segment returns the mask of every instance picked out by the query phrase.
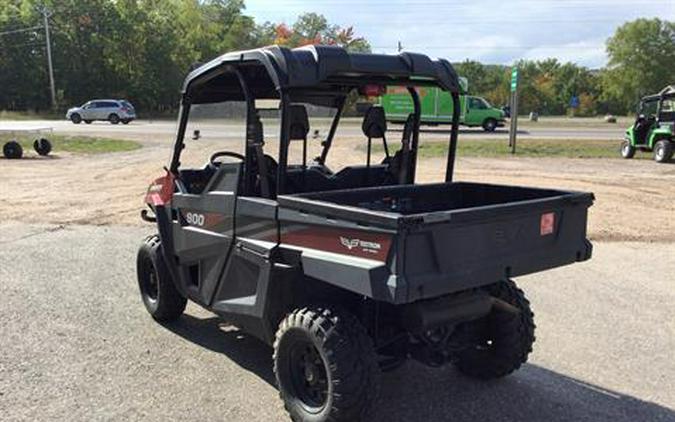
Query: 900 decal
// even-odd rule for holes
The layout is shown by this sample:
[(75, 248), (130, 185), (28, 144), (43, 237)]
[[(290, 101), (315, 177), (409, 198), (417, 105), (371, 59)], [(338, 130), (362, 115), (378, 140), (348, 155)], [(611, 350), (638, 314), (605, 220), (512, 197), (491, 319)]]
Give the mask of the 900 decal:
[(192, 212), (187, 212), (185, 215), (185, 220), (186, 220), (188, 224), (198, 226), (203, 226), (205, 222), (205, 218), (204, 214)]

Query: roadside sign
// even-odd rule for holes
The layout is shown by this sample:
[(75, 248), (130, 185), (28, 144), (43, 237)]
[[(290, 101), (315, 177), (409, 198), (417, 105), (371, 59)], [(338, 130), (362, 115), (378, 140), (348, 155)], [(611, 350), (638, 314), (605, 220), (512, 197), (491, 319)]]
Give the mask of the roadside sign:
[(569, 104), (571, 108), (575, 109), (579, 107), (580, 103), (579, 97), (577, 96), (572, 96)]
[(510, 107), (510, 111), (511, 117), (510, 117), (509, 140), (509, 146), (511, 149), (511, 153), (515, 155), (516, 149), (517, 119), (518, 117), (518, 89), (519, 75), (518, 68), (514, 66), (511, 73), (511, 86)]

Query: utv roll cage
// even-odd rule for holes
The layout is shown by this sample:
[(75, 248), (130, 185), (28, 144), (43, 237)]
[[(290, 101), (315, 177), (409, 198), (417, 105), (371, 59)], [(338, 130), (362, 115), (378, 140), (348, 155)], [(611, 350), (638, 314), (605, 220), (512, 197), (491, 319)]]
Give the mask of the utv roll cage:
[(657, 103), (656, 108), (655, 116), (658, 121), (675, 121), (675, 111), (670, 111), (664, 112), (662, 108), (664, 100), (670, 100), (675, 99), (675, 85), (671, 85), (666, 87), (657, 94), (649, 95), (642, 98), (639, 103), (637, 112), (638, 116), (643, 112), (646, 104), (655, 102)]
[[(280, 126), (278, 160), (275, 192), (279, 195), (286, 192), (286, 174), (290, 141), (303, 134), (294, 135), (292, 111), (294, 104), (304, 103), (335, 108), (336, 112), (326, 138), (322, 143), (322, 151), (317, 161), (323, 165), (329, 151), (349, 93), (353, 90), (375, 85), (382, 86), (393, 85), (406, 86), (411, 96), (414, 108), (408, 127), (410, 139), (409, 150), (404, 152), (403, 165), (409, 169), (402, 183), (414, 183), (421, 110), (417, 86), (434, 86), (451, 93), (454, 106), (445, 177), (446, 182), (452, 181), (456, 151), (460, 110), (459, 97), (461, 89), (457, 74), (451, 64), (443, 59), (431, 59), (424, 55), (406, 52), (395, 55), (350, 53), (343, 48), (332, 46), (309, 46), (292, 49), (276, 46), (225, 54), (193, 70), (183, 84), (177, 135), (169, 171), (177, 177), (191, 105), (215, 103), (229, 101), (244, 101), (246, 105), (246, 139), (244, 159), (246, 172), (243, 182), (244, 195), (253, 193), (256, 180), (260, 180), (259, 193), (264, 197), (274, 196), (268, 183), (267, 170), (262, 150), (263, 140), (262, 127), (255, 101), (259, 99), (279, 99)], [(305, 131), (303, 161), (306, 161), (306, 135)]]

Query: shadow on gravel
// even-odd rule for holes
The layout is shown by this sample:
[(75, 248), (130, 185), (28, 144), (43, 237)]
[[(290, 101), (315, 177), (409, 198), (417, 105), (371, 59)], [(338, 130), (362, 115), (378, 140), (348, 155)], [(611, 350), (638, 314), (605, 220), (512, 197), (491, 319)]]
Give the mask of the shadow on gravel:
[(46, 156), (30, 155), (23, 156), (19, 159), (8, 159), (2, 155), (0, 155), (0, 160), (5, 160), (9, 162), (29, 161), (33, 161), (56, 160), (64, 158), (57, 154), (51, 154)]
[(184, 313), (175, 323), (162, 325), (167, 329), (191, 342), (214, 352), (221, 353), (245, 369), (255, 374), (270, 385), (276, 386), (272, 369), (272, 348), (256, 338), (238, 330), (217, 317), (202, 319)]
[[(401, 367), (382, 376), (382, 392), (376, 420), (384, 422), (423, 421), (427, 422), (444, 421), (460, 422), (487, 421), (543, 421), (552, 422), (575, 421), (607, 421), (618, 422), (655, 421), (675, 421), (675, 412), (671, 409), (597, 386), (530, 364), (525, 365), (515, 374), (501, 380), (484, 382), (468, 379), (449, 366), (438, 369), (429, 368), (410, 360)], [(164, 327), (176, 334), (200, 346), (221, 354), (235, 362), (243, 368), (254, 373), (270, 385), (275, 385), (271, 360), (272, 348), (251, 336), (244, 334), (216, 317), (201, 319), (185, 314), (176, 322)]]

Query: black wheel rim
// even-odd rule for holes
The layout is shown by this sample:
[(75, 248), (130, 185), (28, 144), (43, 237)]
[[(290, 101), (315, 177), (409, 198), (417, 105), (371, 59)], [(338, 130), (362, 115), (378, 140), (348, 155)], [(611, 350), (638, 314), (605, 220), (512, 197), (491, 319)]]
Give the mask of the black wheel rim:
[(152, 302), (157, 301), (158, 295), (158, 277), (153, 263), (150, 258), (146, 258), (143, 263), (144, 267), (143, 276), (141, 282), (141, 286), (142, 292), (145, 297)]
[(325, 365), (316, 347), (308, 340), (298, 340), (290, 350), (289, 357), (290, 380), (296, 397), (301, 401), (306, 410), (312, 413), (316, 413), (324, 407), (328, 398), (328, 377)]

